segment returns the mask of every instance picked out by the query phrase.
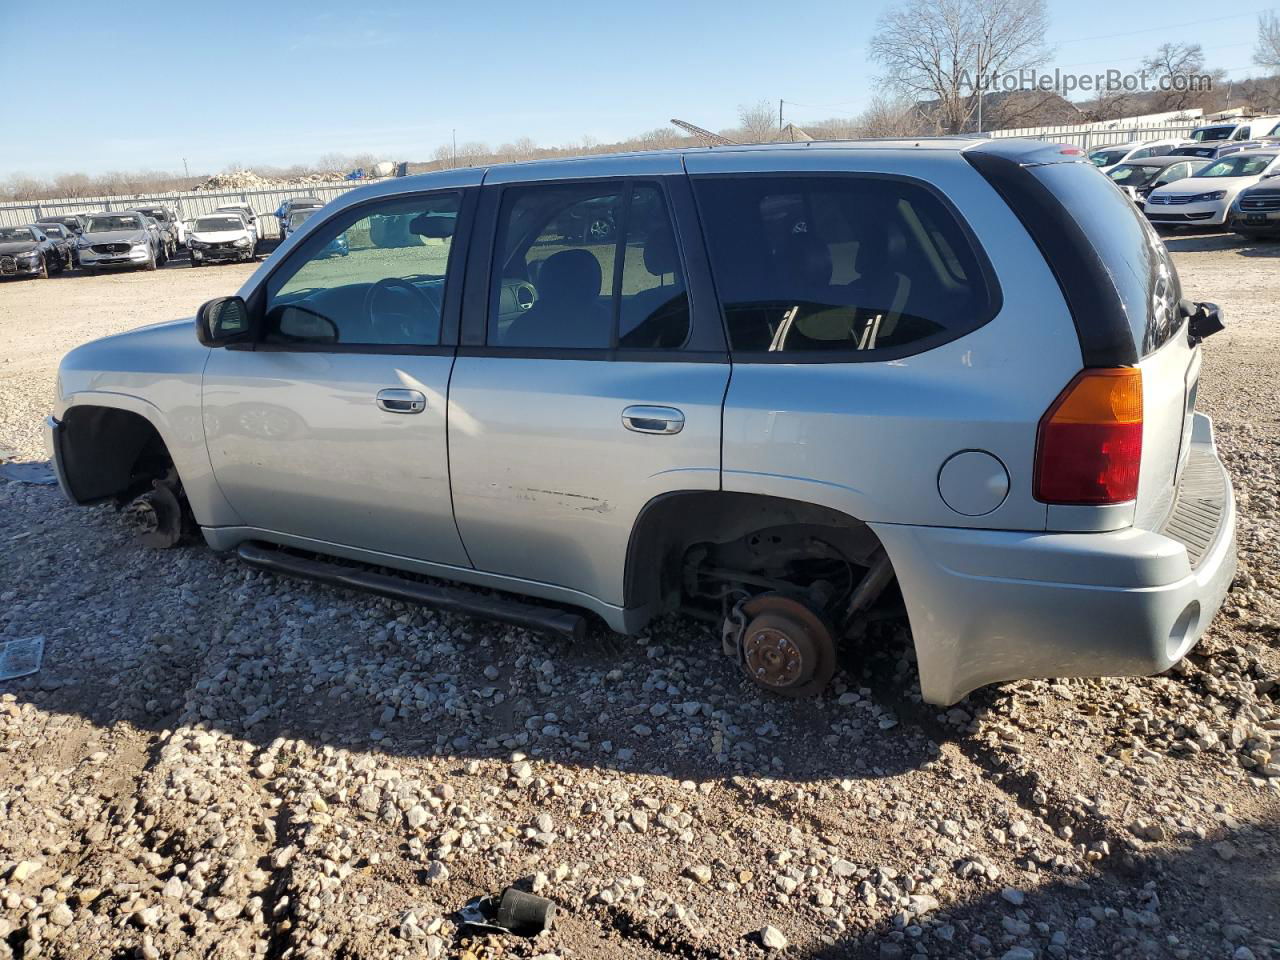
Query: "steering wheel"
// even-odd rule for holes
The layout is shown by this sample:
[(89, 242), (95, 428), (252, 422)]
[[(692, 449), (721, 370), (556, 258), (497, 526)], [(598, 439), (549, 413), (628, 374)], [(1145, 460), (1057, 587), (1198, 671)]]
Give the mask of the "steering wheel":
[[(424, 335), (430, 332), (426, 325), (433, 317), (438, 327), (440, 315), (430, 297), (421, 289), (406, 279), (395, 277), (381, 278), (371, 284), (364, 297), (362, 313), (370, 329), (376, 332), (384, 342), (397, 342), (427, 344), (432, 338)], [(392, 289), (407, 291), (419, 299), (424, 306), (424, 314), (393, 312), (385, 315), (386, 319), (381, 321), (375, 314), (374, 305), (380, 293)], [(395, 340), (385, 337), (389, 332), (403, 339)], [(382, 330), (383, 324), (393, 324), (392, 329)]]

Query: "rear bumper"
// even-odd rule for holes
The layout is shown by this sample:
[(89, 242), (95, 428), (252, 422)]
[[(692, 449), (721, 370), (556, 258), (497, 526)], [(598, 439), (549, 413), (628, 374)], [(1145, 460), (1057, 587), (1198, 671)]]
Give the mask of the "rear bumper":
[(1235, 507), (1229, 479), (1217, 455), (1209, 419), (1197, 413), (1192, 436), (1192, 450), (1174, 508), (1160, 531), (1131, 529), (1102, 533), (1046, 533), (980, 530), (881, 524), (873, 525), (893, 563), (910, 616), (924, 698), (931, 703), (950, 704), (984, 684), (1030, 678), (1064, 676), (1141, 676), (1166, 671), (1192, 648), (1222, 604), (1236, 572)]

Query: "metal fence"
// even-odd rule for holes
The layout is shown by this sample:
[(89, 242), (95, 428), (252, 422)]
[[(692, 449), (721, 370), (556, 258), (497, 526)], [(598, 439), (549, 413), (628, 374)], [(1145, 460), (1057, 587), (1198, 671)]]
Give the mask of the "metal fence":
[(1101, 147), (1128, 142), (1177, 138), (1182, 139), (1189, 138), (1190, 132), (1201, 122), (1189, 121), (1158, 126), (1100, 128), (1096, 126), (1072, 125), (992, 131), (990, 135), (996, 138), (1020, 137), (1072, 144), (1087, 151)]
[(279, 234), (279, 224), (272, 215), (286, 197), (312, 196), (327, 202), (354, 188), (376, 181), (364, 180), (345, 182), (326, 182), (307, 185), (237, 190), (175, 192), (112, 197), (68, 198), (0, 204), (0, 226), (11, 226), (31, 223), (43, 216), (132, 209), (138, 206), (162, 205), (175, 210), (180, 219), (187, 220), (212, 212), (217, 207), (233, 203), (246, 204), (258, 215), (258, 236), (273, 237)]

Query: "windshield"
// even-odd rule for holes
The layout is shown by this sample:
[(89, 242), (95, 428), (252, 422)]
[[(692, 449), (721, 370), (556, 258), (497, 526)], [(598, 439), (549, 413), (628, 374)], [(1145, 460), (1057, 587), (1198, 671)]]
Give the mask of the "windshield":
[(36, 239), (34, 234), (29, 228), (13, 227), (0, 227), (0, 242), (23, 241), (33, 241)]
[(1219, 160), (1193, 175), (1203, 178), (1256, 176), (1266, 171), (1276, 154), (1235, 154)]
[(1124, 159), (1128, 152), (1128, 149), (1113, 149), (1111, 150), (1101, 150), (1095, 151), (1089, 154), (1089, 160), (1096, 166), (1101, 167), (1114, 165)]
[(243, 230), (244, 226), (240, 217), (209, 217), (197, 219), (194, 229), (198, 232), (211, 232), (235, 230)]
[(151, 217), (160, 222), (168, 222), (169, 219), (163, 209), (157, 208), (139, 208), (141, 213), (147, 216)]
[(1155, 165), (1121, 164), (1109, 171), (1107, 175), (1116, 183), (1126, 186), (1144, 186), (1160, 174), (1164, 167)]
[(305, 209), (292, 212), (289, 217), (289, 225), (290, 229), (296, 229), (317, 211), (314, 209)]
[(141, 229), (143, 226), (141, 218), (137, 215), (105, 215), (92, 217), (89, 221), (86, 232), (94, 233)]
[(1198, 142), (1229, 140), (1235, 129), (1235, 125), (1223, 125), (1198, 129), (1192, 132), (1191, 139)]

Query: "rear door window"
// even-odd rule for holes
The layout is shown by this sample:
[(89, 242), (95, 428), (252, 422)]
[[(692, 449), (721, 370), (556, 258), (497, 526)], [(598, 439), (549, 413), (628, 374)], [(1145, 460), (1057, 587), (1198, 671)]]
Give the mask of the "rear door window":
[(697, 177), (694, 187), (731, 349), (735, 356), (780, 354), (876, 361), (915, 354), (974, 330), (994, 316), (998, 296), (984, 257), (950, 208), (925, 186), (904, 179), (860, 176), (761, 176)]
[(656, 183), (552, 184), (508, 188), (504, 193), (498, 228), (497, 254), (490, 295), (488, 345), (507, 348), (590, 349), (668, 349), (681, 347), (688, 337), (690, 318), (685, 280), (664, 195)]

